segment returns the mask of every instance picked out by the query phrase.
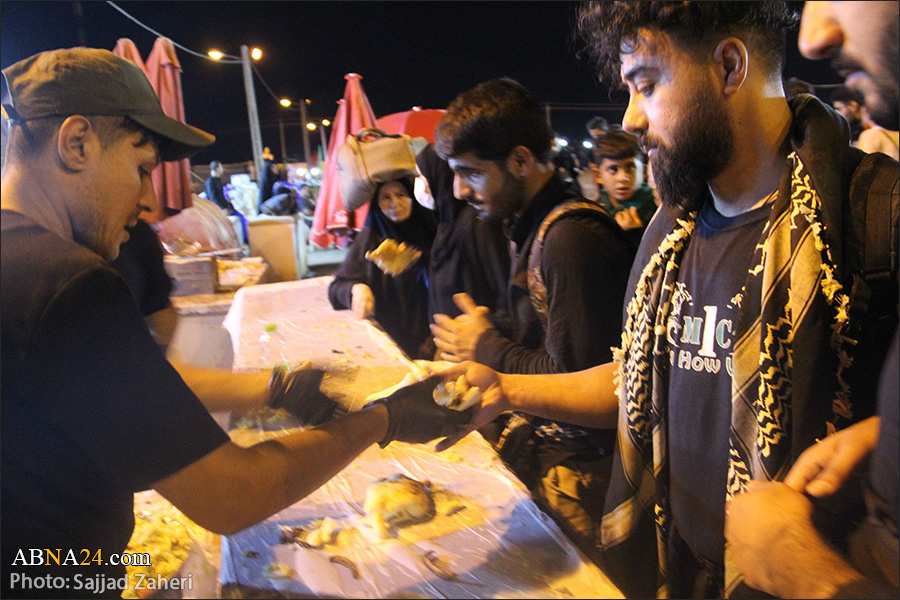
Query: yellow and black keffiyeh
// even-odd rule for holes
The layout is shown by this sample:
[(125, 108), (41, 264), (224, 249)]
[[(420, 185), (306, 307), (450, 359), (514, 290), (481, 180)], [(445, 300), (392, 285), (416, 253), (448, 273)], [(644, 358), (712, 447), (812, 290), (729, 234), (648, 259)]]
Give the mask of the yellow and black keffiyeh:
[[(801, 158), (794, 152), (788, 157), (792, 176), (783, 183), (757, 246), (745, 284), (739, 296), (740, 314), (734, 352), (731, 431), (727, 495), (729, 499), (749, 481), (781, 479), (801, 449), (853, 416), (844, 374), (851, 362), (847, 294), (834, 276), (834, 260), (823, 236), (822, 204)], [(628, 305), (621, 349), (615, 349), (619, 372), (618, 390), (620, 399), (618, 447), (621, 471), (613, 474), (625, 485), (611, 485), (601, 529), (604, 552), (648, 540), (651, 529), (655, 531), (659, 570), (657, 596), (667, 597), (667, 547), (670, 528), (668, 497), (669, 480), (667, 432), (669, 353), (665, 332), (673, 307), (680, 266), (694, 230), (696, 213), (681, 217), (639, 276), (634, 296)], [(725, 579), (726, 594), (740, 582), (726, 550)]]

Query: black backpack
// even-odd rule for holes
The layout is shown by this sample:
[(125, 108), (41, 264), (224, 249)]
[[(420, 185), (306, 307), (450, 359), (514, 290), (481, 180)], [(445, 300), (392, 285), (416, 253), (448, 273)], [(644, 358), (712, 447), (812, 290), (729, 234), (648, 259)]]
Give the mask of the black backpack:
[[(852, 329), (849, 335), (858, 340), (857, 349), (848, 379), (855, 396), (862, 393), (862, 398), (875, 398), (880, 371), (899, 320), (898, 303), (900, 292), (898, 280), (898, 223), (900, 216), (898, 205), (898, 183), (900, 179), (900, 164), (882, 153), (864, 154), (856, 166), (850, 181), (849, 203), (842, 207), (841, 254), (837, 260), (839, 279), (849, 292)], [(859, 409), (854, 416), (854, 421), (871, 416), (875, 408), (874, 402), (853, 403)]]

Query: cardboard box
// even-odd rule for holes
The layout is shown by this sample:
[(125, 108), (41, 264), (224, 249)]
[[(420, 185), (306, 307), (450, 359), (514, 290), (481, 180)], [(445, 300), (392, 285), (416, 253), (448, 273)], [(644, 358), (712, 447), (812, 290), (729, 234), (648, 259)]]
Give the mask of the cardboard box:
[(172, 296), (180, 296), (216, 293), (218, 286), (218, 275), (217, 260), (215, 256), (193, 257), (182, 257), (168, 255), (164, 256), (164, 266), (173, 283)]

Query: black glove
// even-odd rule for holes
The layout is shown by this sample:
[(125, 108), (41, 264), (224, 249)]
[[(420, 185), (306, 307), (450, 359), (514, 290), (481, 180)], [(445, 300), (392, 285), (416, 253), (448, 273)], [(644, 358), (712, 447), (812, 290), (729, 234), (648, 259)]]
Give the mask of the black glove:
[(455, 433), (458, 428), (468, 423), (470, 416), (467, 412), (455, 411), (438, 405), (433, 398), (433, 391), (442, 378), (431, 377), (423, 381), (412, 384), (398, 390), (386, 398), (371, 403), (383, 403), (388, 411), (388, 426), (386, 436), (378, 443), (382, 449), (392, 441), (400, 441), (414, 443), (423, 443)]
[(273, 370), (269, 385), (270, 396), (268, 406), (273, 409), (283, 408), (291, 414), (303, 425), (319, 425), (332, 419), (337, 406), (335, 402), (319, 390), (325, 371), (317, 369), (303, 369), (290, 372), (284, 368), (277, 368)]

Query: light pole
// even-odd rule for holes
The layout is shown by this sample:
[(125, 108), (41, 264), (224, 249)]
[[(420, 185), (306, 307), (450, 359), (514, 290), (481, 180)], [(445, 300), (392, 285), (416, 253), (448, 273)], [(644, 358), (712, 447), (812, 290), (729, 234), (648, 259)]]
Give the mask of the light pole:
[(322, 145), (323, 149), (323, 154), (327, 156), (328, 152), (328, 149), (326, 137), (325, 127), (329, 126), (332, 123), (327, 119), (323, 119), (320, 124), (320, 126), (315, 123), (307, 123), (306, 127), (309, 131), (313, 131), (318, 127), (320, 132)]
[[(310, 150), (309, 131), (315, 129), (315, 124), (308, 122), (307, 118), (306, 105), (310, 103), (310, 99), (303, 99), (299, 101), (299, 109), (301, 121), (301, 127), (304, 152), (304, 159), (308, 167), (310, 163)], [(287, 98), (283, 98), (278, 101), (283, 107), (291, 107), (292, 101)]]
[(240, 62), (242, 66), (243, 76), (248, 112), (248, 118), (250, 127), (253, 161), (258, 178), (261, 177), (263, 166), (261, 130), (260, 126), (254, 85), (252, 75), (251, 58), (258, 61), (262, 55), (261, 49), (255, 47), (251, 50), (247, 45), (241, 45), (241, 57), (226, 55), (216, 50), (211, 50), (207, 53), (213, 60), (232, 63)]
[(302, 99), (300, 103), (301, 127), (303, 139), (304, 153), (305, 160), (308, 166), (310, 163), (310, 145), (308, 131), (309, 131), (308, 127), (306, 107), (310, 102), (310, 99)]

